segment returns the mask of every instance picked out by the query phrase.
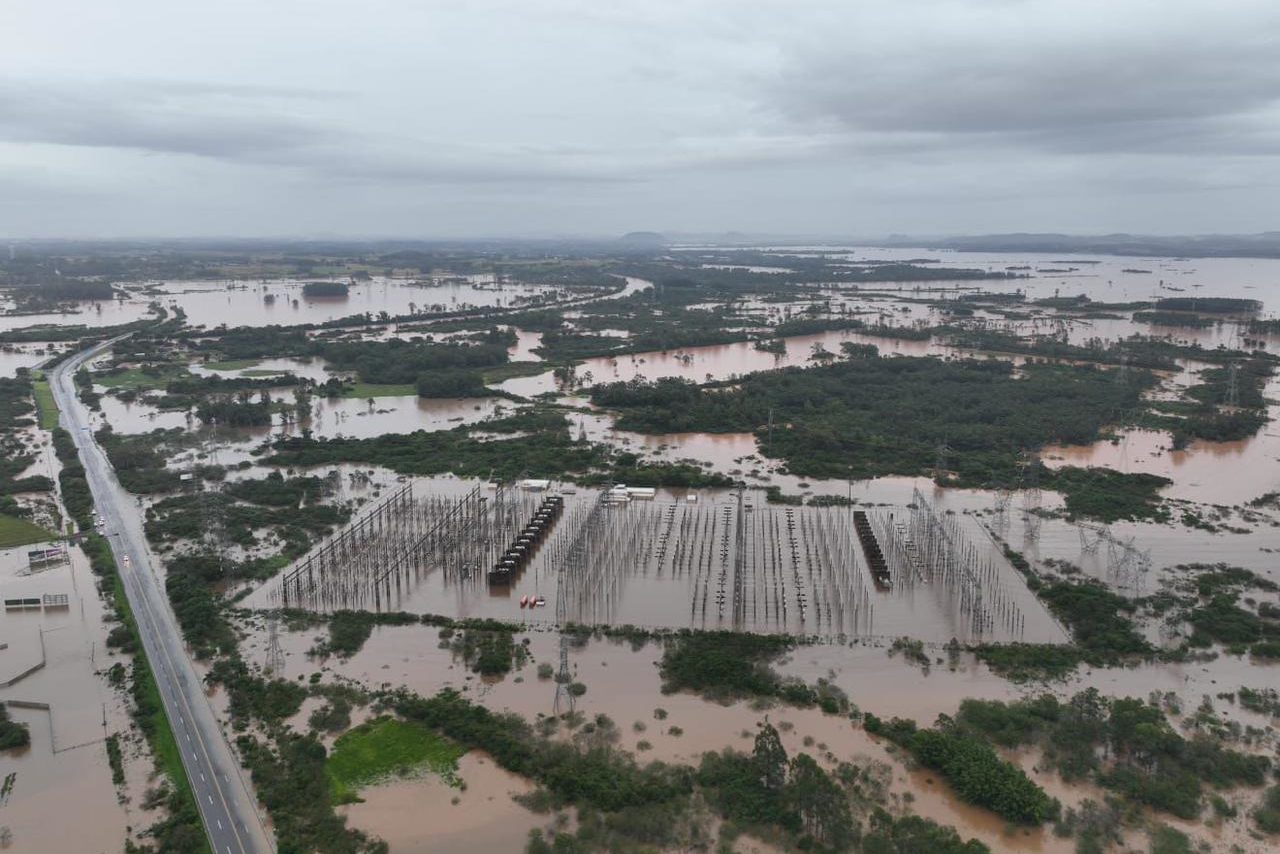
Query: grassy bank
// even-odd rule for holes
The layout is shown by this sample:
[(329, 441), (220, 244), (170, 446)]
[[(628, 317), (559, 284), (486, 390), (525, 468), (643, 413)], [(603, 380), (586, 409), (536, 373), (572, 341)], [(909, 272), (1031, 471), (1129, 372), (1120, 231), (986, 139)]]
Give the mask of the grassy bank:
[(417, 386), (413, 383), (395, 384), (382, 384), (357, 382), (353, 385), (347, 386), (343, 389), (341, 397), (359, 399), (398, 396), (417, 396), (418, 392)]
[(58, 426), (58, 411), (49, 382), (43, 378), (39, 378), (33, 381), (34, 396), (39, 416), (39, 422), (41, 429), (52, 430)]
[(0, 549), (5, 549), (25, 545), (53, 540), (57, 535), (26, 520), (6, 515), (0, 515)]

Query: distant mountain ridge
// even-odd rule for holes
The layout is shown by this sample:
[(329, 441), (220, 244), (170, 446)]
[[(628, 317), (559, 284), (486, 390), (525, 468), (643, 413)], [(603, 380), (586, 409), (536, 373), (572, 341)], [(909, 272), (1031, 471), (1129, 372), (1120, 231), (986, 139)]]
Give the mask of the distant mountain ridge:
[(896, 234), (883, 243), (887, 246), (944, 248), (960, 251), (1063, 253), (1090, 253), (1131, 256), (1186, 257), (1245, 257), (1280, 258), (1280, 230), (1248, 235), (1202, 235), (1168, 236), (1135, 235), (1124, 233), (1084, 236), (1049, 233), (1016, 233), (950, 237), (946, 238), (915, 238)]

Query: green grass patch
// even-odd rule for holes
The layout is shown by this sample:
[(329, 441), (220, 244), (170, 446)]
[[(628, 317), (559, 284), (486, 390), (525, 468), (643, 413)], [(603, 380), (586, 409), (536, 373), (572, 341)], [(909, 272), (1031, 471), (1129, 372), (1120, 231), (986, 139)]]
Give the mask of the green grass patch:
[(203, 365), (206, 369), (214, 371), (238, 371), (257, 366), (261, 360), (255, 359), (238, 359), (231, 360), (208, 362)]
[(33, 382), (34, 397), (39, 415), (39, 422), (41, 429), (52, 430), (59, 426), (59, 414), (48, 379), (40, 378)]
[(359, 399), (395, 396), (417, 396), (418, 392), (417, 386), (411, 383), (403, 384), (390, 384), (356, 383), (350, 386), (345, 387), (341, 396), (345, 398), (355, 398)]
[(347, 803), (360, 801), (356, 793), (359, 788), (393, 776), (403, 776), (424, 768), (440, 775), (452, 785), (457, 785), (457, 761), (467, 751), (420, 724), (384, 716), (372, 720), (349, 731), (337, 739), (326, 764), (336, 803)]
[(35, 543), (50, 541), (56, 539), (57, 535), (26, 520), (6, 515), (0, 515), (0, 548), (8, 548)]
[(505, 364), (485, 369), (482, 372), (483, 382), (488, 385), (499, 383), (509, 379), (521, 377), (536, 376), (552, 370), (554, 366), (545, 362), (510, 362)]
[(184, 366), (167, 365), (159, 367), (152, 366), (129, 369), (113, 373), (95, 373), (91, 376), (96, 384), (109, 388), (135, 390), (146, 390), (163, 389), (173, 380), (191, 376)]

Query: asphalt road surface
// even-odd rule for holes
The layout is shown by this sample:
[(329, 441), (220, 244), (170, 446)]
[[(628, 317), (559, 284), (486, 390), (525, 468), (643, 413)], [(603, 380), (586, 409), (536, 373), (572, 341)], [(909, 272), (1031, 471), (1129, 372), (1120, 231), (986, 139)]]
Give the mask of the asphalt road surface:
[(137, 501), (120, 486), (104, 452), (95, 441), (89, 414), (76, 398), (73, 376), (78, 367), (113, 342), (109, 342), (72, 357), (51, 371), (51, 386), (61, 414), (61, 425), (73, 435), (127, 595), (173, 731), (214, 854), (265, 854), (275, 849), (256, 808), (256, 802), (240, 774), (238, 764), (225, 739), (192, 664), (145, 545), (142, 514)]

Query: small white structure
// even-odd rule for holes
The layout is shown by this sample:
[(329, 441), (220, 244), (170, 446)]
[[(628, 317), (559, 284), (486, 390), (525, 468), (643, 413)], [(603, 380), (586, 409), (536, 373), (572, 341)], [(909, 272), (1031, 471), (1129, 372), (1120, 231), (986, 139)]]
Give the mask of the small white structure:
[(525, 479), (517, 483), (518, 488), (528, 491), (538, 492), (547, 490), (550, 486), (550, 480), (542, 479)]

